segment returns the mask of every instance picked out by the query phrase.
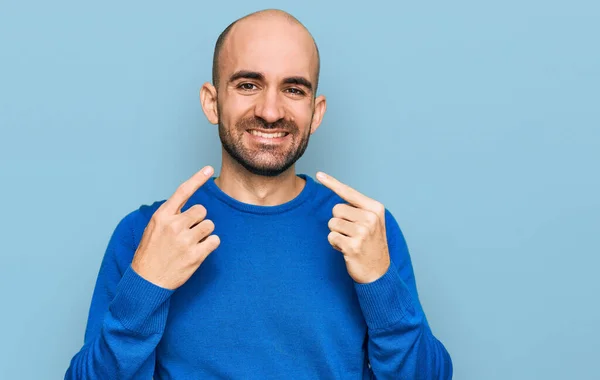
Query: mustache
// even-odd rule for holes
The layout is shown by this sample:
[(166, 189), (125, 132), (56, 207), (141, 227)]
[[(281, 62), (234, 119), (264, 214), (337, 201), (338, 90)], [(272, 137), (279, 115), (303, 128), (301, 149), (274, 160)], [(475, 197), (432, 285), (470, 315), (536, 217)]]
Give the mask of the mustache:
[(298, 131), (298, 127), (295, 122), (283, 119), (280, 119), (275, 122), (271, 123), (266, 122), (264, 119), (257, 117), (249, 117), (242, 119), (236, 124), (238, 128), (245, 130), (254, 129), (259, 129), (263, 130), (276, 129), (282, 130), (289, 133), (294, 133)]

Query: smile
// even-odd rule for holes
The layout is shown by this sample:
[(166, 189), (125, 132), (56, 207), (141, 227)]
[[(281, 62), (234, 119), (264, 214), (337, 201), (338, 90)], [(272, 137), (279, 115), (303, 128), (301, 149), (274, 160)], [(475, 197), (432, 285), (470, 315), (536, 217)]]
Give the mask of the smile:
[(279, 138), (287, 136), (289, 134), (286, 132), (268, 132), (270, 133), (254, 130), (250, 130), (248, 131), (251, 135), (255, 136), (270, 139)]

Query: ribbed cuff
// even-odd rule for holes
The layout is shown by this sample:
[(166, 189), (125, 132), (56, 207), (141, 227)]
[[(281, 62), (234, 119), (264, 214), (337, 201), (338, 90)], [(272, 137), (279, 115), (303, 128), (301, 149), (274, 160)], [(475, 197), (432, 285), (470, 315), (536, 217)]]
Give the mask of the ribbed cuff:
[(404, 281), (402, 280), (396, 267), (393, 263), (390, 263), (388, 270), (385, 274), (374, 282), (365, 284), (355, 283), (355, 287), (359, 302), (361, 308), (368, 328), (373, 330), (386, 328), (397, 324), (404, 319), (409, 319), (414, 317), (415, 311), (412, 296)]
[(144, 335), (163, 332), (165, 326), (168, 313), (169, 301), (170, 297), (174, 291), (157, 286), (146, 280), (140, 276), (129, 266), (125, 272), (117, 287), (115, 296), (110, 305), (110, 310), (114, 317), (120, 321), (124, 327), (131, 331)]

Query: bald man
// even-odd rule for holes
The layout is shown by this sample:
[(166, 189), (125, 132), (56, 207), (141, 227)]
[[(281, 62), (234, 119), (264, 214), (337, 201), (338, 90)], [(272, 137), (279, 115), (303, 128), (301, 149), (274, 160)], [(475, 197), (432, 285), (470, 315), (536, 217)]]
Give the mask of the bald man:
[(212, 84), (205, 83), (200, 92), (201, 106), (210, 123), (217, 125), (222, 145), (222, 164), (219, 176), (207, 165), (182, 184), (169, 198), (131, 211), (119, 222), (109, 242), (100, 270), (91, 303), (83, 348), (72, 358), (65, 379), (450, 379), (452, 375), (452, 362), (445, 348), (432, 333), (419, 301), (410, 257), (401, 230), (391, 213), (380, 203), (325, 174), (317, 173), (318, 182), (305, 174), (295, 174), (295, 163), (303, 154), (311, 136), (319, 127), (326, 109), (325, 96), (316, 96), (319, 76), (319, 51), (310, 33), (293, 17), (281, 11), (269, 10), (252, 14), (233, 23), (220, 36), (215, 46)]

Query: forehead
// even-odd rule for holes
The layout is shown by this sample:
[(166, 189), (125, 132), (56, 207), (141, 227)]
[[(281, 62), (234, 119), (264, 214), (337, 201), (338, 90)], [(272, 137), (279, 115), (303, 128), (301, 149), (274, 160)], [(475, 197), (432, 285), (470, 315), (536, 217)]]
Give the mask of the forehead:
[(267, 79), (274, 78), (281, 78), (291, 76), (303, 76), (314, 81), (317, 67), (317, 55), (315, 46), (311, 36), (302, 26), (285, 19), (270, 19), (260, 18), (249, 20), (242, 20), (233, 27), (222, 51), (221, 62), (221, 74), (227, 77), (238, 70), (249, 70), (263, 73)]

